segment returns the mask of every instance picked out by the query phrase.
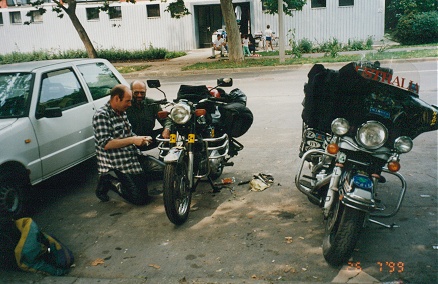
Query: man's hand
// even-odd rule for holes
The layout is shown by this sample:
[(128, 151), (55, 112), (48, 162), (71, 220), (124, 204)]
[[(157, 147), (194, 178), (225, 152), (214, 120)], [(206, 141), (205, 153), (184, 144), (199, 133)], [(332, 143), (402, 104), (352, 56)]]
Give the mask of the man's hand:
[(166, 128), (164, 128), (163, 132), (161, 133), (163, 134), (161, 134), (164, 139), (169, 139), (170, 137), (170, 130)]
[(130, 137), (119, 139), (113, 139), (108, 142), (105, 146), (104, 148), (105, 150), (121, 148), (128, 146), (133, 144), (137, 146), (147, 146), (153, 141), (151, 136), (132, 136), (134, 137)]
[(152, 137), (150, 136), (135, 136), (134, 138), (133, 136), (134, 142), (133, 144), (140, 147), (143, 146), (148, 146), (152, 141)]

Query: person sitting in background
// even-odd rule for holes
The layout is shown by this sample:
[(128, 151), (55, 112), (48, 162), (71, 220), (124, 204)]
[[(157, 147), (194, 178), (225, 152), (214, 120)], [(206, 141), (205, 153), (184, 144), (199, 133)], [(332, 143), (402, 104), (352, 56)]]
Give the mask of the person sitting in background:
[(222, 56), (223, 58), (225, 51), (225, 47), (226, 43), (224, 39), (222, 38), (221, 34), (217, 34), (217, 39), (213, 42), (212, 53), (212, 57), (210, 58), (215, 58), (215, 51), (220, 51), (221, 58)]

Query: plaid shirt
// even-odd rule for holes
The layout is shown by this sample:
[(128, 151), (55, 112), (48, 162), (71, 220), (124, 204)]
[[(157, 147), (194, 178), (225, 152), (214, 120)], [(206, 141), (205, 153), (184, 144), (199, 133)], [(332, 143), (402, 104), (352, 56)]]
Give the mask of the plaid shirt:
[(112, 139), (131, 137), (136, 135), (132, 131), (131, 126), (126, 115), (126, 113), (118, 114), (112, 109), (109, 102), (94, 113), (93, 119), (94, 137), (95, 141), (98, 169), (99, 173), (104, 173), (114, 169), (120, 170), (121, 172), (129, 174), (138, 174), (143, 172), (137, 156), (141, 154), (140, 150), (134, 145), (130, 145), (122, 148), (114, 149), (104, 150), (105, 145)]

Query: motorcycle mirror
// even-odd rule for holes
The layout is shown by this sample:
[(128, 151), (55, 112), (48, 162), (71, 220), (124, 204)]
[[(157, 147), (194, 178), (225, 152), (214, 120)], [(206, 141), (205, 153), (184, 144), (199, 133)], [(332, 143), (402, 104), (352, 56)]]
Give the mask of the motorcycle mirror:
[(147, 80), (146, 83), (147, 81), (147, 86), (150, 88), (154, 88), (158, 90), (164, 95), (164, 100), (162, 101), (166, 102), (167, 100), (166, 94), (161, 90), (158, 88), (161, 87), (160, 81), (158, 80)]
[(231, 78), (221, 78), (217, 79), (217, 85), (223, 87), (231, 87), (233, 84), (233, 79)]
[(161, 87), (160, 81), (158, 80), (147, 80), (147, 84), (149, 88), (157, 88)]

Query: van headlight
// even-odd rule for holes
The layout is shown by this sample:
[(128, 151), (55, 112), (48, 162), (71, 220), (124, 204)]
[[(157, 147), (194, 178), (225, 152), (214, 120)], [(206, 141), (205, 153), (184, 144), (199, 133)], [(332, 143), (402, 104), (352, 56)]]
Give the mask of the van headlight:
[(336, 119), (332, 121), (331, 128), (332, 132), (336, 135), (338, 136), (342, 136), (346, 134), (349, 130), (350, 127), (349, 123), (346, 119), (342, 118), (336, 118)]
[(411, 138), (406, 136), (401, 136), (396, 139), (394, 143), (394, 148), (400, 153), (408, 153), (413, 147), (413, 142)]
[(172, 120), (173, 121), (178, 124), (185, 124), (191, 117), (191, 111), (189, 106), (185, 104), (179, 103), (172, 108), (170, 113), (170, 117)]
[(358, 129), (356, 139), (359, 144), (365, 148), (370, 149), (376, 149), (382, 147), (388, 139), (388, 131), (386, 127), (381, 123), (377, 121), (369, 121), (364, 124)]

